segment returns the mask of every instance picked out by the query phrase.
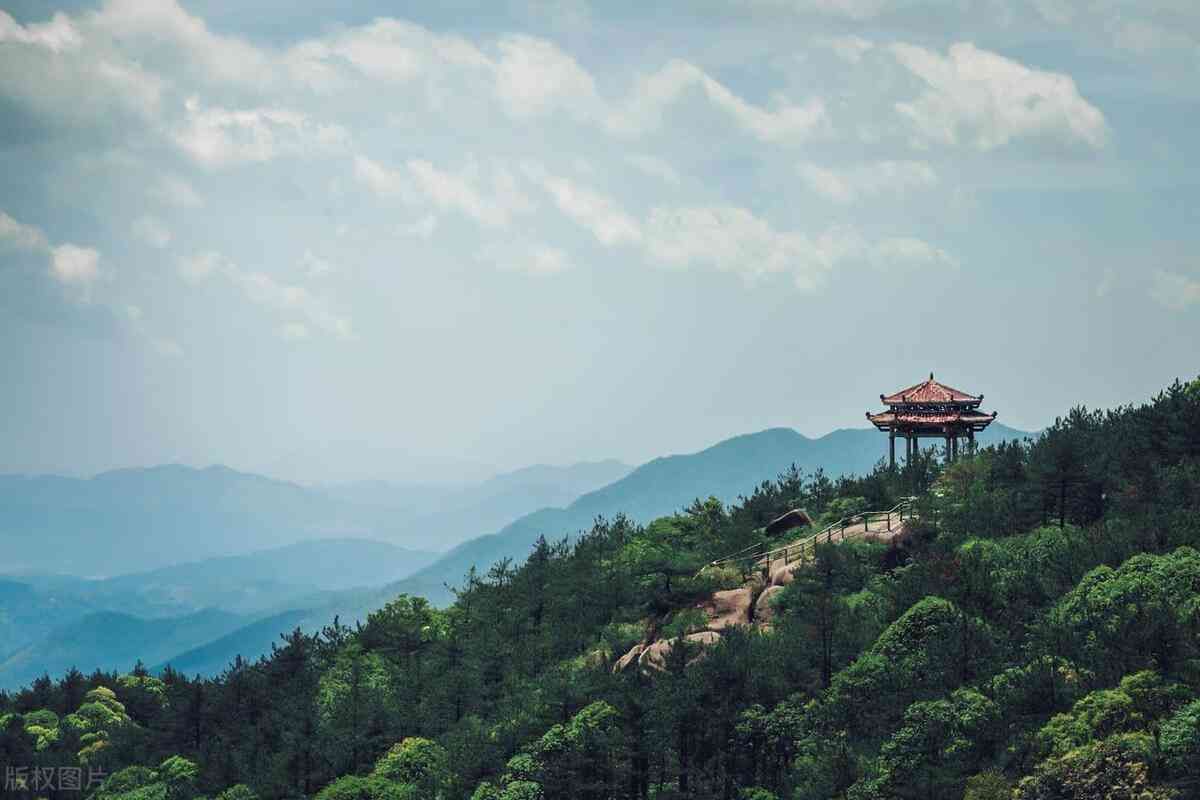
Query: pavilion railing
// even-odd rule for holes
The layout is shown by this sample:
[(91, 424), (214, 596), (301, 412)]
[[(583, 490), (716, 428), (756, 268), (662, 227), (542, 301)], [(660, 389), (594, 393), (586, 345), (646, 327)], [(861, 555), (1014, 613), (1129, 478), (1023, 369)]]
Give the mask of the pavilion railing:
[(825, 527), (808, 537), (774, 549), (768, 549), (766, 542), (760, 541), (730, 555), (713, 561), (705, 567), (740, 566), (745, 576), (759, 566), (768, 571), (774, 562), (783, 561), (784, 566), (808, 560), (814, 557), (817, 545), (850, 539), (863, 538), (873, 533), (891, 532), (894, 525), (915, 517), (915, 497), (906, 497), (890, 509), (882, 511), (869, 511), (845, 517)]

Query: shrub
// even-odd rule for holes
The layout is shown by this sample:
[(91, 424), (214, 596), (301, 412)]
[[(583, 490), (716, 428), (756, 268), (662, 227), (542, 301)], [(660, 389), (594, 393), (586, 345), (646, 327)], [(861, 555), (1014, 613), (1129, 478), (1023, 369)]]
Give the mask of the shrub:
[(429, 739), (410, 737), (391, 747), (376, 763), (372, 776), (404, 784), (410, 784), (422, 790), (426, 795), (433, 796), (446, 781), (448, 774), (448, 757), (444, 748)]
[(963, 800), (1009, 800), (1012, 796), (1012, 785), (1001, 773), (994, 771), (987, 771), (971, 777), (966, 783)]
[(317, 793), (316, 800), (430, 800), (430, 795), (423, 794), (410, 784), (401, 784), (376, 775), (366, 776), (348, 775), (337, 779)]

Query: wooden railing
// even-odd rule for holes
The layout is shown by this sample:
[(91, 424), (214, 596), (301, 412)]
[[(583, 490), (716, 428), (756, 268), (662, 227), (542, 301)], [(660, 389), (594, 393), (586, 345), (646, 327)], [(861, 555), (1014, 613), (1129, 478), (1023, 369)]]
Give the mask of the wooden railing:
[(741, 565), (744, 573), (749, 573), (756, 566), (761, 565), (768, 570), (773, 562), (781, 560), (787, 565), (812, 558), (818, 544), (864, 537), (874, 532), (891, 532), (894, 522), (900, 523), (915, 516), (914, 497), (907, 497), (887, 511), (869, 511), (842, 518), (804, 539), (768, 551), (766, 542), (758, 542), (730, 555), (709, 563), (709, 567)]

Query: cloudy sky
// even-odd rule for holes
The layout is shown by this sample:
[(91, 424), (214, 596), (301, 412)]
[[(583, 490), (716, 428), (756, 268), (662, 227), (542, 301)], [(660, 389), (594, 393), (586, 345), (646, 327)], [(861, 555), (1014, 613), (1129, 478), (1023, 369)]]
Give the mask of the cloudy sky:
[(219, 463), (311, 482), (364, 478), (443, 480), (528, 464), (614, 457), (633, 462), (779, 424), (813, 435), (863, 423), (879, 397), (934, 372), (948, 383), (985, 395), (1007, 424), (1034, 429), (1077, 402), (1107, 406), (1142, 399), (1177, 376), (1195, 376), (1200, 325), (1200, 166), (1200, 6), (1189, 0), (707, 0), (644, 11), (645, 3), (523, 0), (434, 4), (271, 0), (111, 0), (53, 7), (44, 0), (0, 1), (0, 471), (87, 474), (114, 466)]

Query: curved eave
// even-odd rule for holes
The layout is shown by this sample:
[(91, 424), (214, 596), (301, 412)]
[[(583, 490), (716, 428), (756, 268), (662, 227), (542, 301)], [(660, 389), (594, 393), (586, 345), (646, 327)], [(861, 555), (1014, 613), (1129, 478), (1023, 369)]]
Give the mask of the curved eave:
[(977, 412), (942, 414), (900, 414), (890, 411), (873, 414), (867, 411), (866, 417), (878, 430), (886, 432), (900, 432), (912, 434), (936, 436), (945, 434), (948, 428), (961, 431), (981, 432), (997, 418), (997, 412), (989, 414)]

